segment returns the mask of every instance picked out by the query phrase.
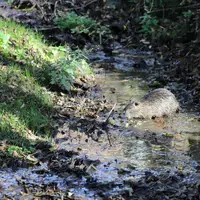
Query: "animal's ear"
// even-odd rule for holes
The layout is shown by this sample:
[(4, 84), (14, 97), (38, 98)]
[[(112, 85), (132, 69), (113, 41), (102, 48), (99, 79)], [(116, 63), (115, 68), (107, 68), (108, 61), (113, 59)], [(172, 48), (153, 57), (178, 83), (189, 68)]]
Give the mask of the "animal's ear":
[(137, 102), (134, 103), (136, 107), (137, 106), (140, 104)]

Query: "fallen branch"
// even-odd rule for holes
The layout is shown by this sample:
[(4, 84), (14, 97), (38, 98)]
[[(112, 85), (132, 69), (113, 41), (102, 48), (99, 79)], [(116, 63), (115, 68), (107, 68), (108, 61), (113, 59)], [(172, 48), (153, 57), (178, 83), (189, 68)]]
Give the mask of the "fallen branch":
[(166, 11), (172, 10), (187, 9), (199, 9), (200, 7), (200, 3), (195, 4), (186, 6), (173, 7), (160, 9), (159, 9), (148, 12), (149, 14), (152, 13), (160, 12), (163, 11), (161, 12)]
[(84, 5), (77, 7), (67, 9), (67, 11), (73, 10), (77, 10), (82, 9), (90, 5), (91, 4), (96, 2), (97, 1), (99, 0), (93, 0), (89, 2)]
[(110, 141), (110, 136), (108, 132), (104, 130), (97, 126), (96, 128), (103, 133), (107, 135), (107, 138), (110, 146), (112, 146), (111, 139)]

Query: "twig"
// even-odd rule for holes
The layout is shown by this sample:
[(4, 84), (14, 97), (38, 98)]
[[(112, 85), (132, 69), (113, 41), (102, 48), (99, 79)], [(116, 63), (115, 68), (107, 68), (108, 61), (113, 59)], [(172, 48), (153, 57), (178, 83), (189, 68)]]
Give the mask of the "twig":
[(176, 7), (172, 7), (164, 9), (159, 9), (148, 12), (149, 13), (154, 13), (159, 12), (164, 10), (165, 11), (176, 9), (174, 10), (183, 9), (187, 9), (188, 8), (193, 9), (191, 8), (196, 9), (198, 9), (198, 6), (200, 6), (200, 3), (196, 3), (198, 4), (195, 4), (187, 6), (184, 6), (180, 7), (182, 6)]
[(108, 123), (108, 121), (112, 114), (117, 104), (116, 102), (110, 111), (107, 118), (104, 123), (104, 125), (107, 125)]
[(37, 28), (37, 31), (48, 31), (49, 30), (60, 29), (56, 26), (52, 26), (54, 27), (45, 27)]
[[(103, 128), (106, 129), (104, 128), (108, 125), (109, 119), (111, 116), (117, 104), (116, 102), (110, 111), (107, 118), (103, 123)], [(109, 145), (112, 146), (111, 139), (110, 141), (110, 136), (108, 132), (109, 131), (103, 131), (105, 130), (101, 129), (102, 132), (107, 135), (107, 138), (109, 142)], [(97, 127), (98, 129), (100, 128), (98, 127)]]
[(96, 128), (103, 133), (107, 135), (107, 138), (110, 146), (112, 146), (111, 139), (110, 141), (110, 136), (108, 132), (102, 129), (97, 126)]
[(57, 15), (56, 11), (57, 5), (60, 0), (59, 0), (55, 2), (54, 7), (54, 14), (57, 19)]
[(68, 11), (72, 10), (76, 10), (84, 8), (91, 4), (96, 2), (97, 1), (99, 0), (93, 0), (89, 2), (82, 6), (71, 8), (67, 9)]
[(86, 7), (91, 4), (99, 0), (91, 0), (91, 1), (87, 3), (82, 7)]
[(35, 1), (35, 5), (40, 11), (42, 15), (42, 17), (43, 19), (45, 15), (43, 10), (40, 5), (39, 2)]

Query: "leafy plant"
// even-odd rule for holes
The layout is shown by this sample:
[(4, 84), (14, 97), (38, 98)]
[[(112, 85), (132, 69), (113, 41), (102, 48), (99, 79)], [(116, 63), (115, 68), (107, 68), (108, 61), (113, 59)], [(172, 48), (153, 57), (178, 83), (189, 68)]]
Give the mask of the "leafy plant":
[(194, 14), (190, 11), (192, 10), (188, 10), (187, 12), (183, 12), (183, 16), (187, 19), (188, 19)]
[[(75, 71), (68, 60), (66, 60), (61, 62), (56, 65), (53, 66), (48, 69), (47, 72), (50, 77), (51, 81), (50, 83), (53, 85), (57, 85), (64, 89), (67, 89), (65, 90), (70, 91), (72, 85), (75, 79)], [(67, 64), (67, 69), (66, 67)]]
[(141, 21), (140, 23), (142, 26), (142, 30), (141, 28), (140, 32), (145, 34), (146, 35), (151, 35), (151, 36), (155, 34), (156, 30), (158, 30), (159, 26), (158, 23), (159, 23), (158, 19), (154, 16), (151, 15), (147, 13), (144, 14), (144, 15), (140, 17)]
[(8, 153), (9, 155), (13, 155), (14, 152), (16, 152), (20, 154), (27, 153), (32, 153), (34, 149), (31, 147), (28, 149), (25, 147), (21, 147), (13, 145), (12, 145), (8, 147)]
[(65, 59), (61, 60), (55, 64), (51, 67), (47, 69), (46, 73), (50, 76), (51, 82), (49, 82), (53, 85), (55, 84), (68, 91), (70, 91), (71, 87), (78, 76), (86, 74), (91, 74), (91, 71), (87, 63), (83, 58), (83, 53), (80, 53), (80, 51), (74, 51), (76, 52), (71, 52), (71, 56)]
[(8, 5), (13, 5), (11, 4), (15, 1), (13, 0), (7, 0)]
[(82, 34), (82, 33), (86, 34), (90, 36), (101, 35), (101, 36), (109, 32), (109, 30), (107, 26), (103, 26), (98, 22), (86, 16), (79, 16), (74, 12), (70, 12), (65, 15), (61, 16), (54, 20), (54, 23), (60, 27), (62, 29), (67, 29), (71, 30), (72, 33), (78, 34)]

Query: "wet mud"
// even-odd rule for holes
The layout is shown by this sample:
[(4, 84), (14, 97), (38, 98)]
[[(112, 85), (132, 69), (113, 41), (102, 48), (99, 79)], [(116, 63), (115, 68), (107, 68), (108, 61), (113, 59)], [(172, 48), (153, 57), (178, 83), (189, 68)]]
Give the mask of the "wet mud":
[(0, 198), (5, 199), (35, 198), (42, 199), (145, 199), (200, 199), (200, 189), (199, 172), (200, 168), (199, 140), (200, 128), (198, 109), (191, 109), (176, 89), (176, 85), (169, 82), (163, 85), (175, 93), (182, 108), (181, 112), (173, 117), (150, 120), (128, 120), (123, 113), (124, 108), (131, 98), (139, 99), (150, 90), (155, 76), (155, 68), (162, 66), (150, 52), (138, 52), (134, 50), (121, 51), (117, 48), (116, 55), (110, 57), (101, 51), (95, 55), (90, 54), (96, 76), (96, 84), (83, 92), (79, 92), (74, 96), (69, 97), (61, 95), (56, 101), (59, 112), (56, 116), (57, 124), (55, 128), (54, 141), (58, 151), (53, 150), (52, 146), (44, 145), (40, 146), (35, 156), (39, 161), (38, 165), (31, 169), (19, 169), (14, 171), (10, 169), (1, 171), (0, 182)]

